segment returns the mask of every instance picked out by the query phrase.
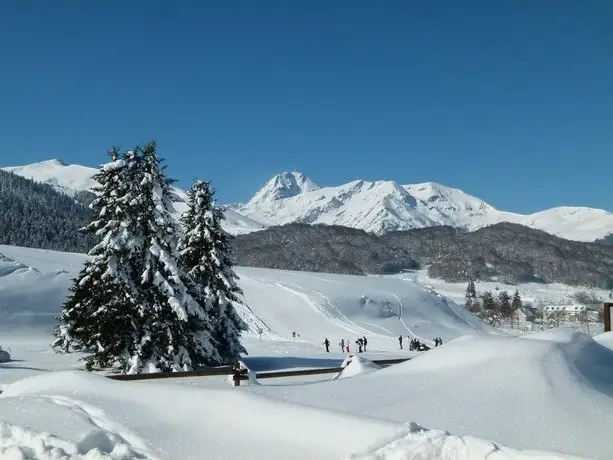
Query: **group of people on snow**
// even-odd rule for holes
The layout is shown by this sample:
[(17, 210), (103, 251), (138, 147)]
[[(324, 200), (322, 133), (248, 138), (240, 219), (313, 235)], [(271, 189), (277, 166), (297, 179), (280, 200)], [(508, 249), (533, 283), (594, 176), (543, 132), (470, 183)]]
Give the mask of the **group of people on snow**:
[[(366, 337), (359, 337), (355, 342), (358, 348), (358, 352), (361, 353), (366, 351), (367, 344), (368, 342)], [(350, 344), (349, 340), (341, 339), (338, 345), (340, 346), (342, 352), (350, 353)], [(326, 352), (329, 352), (330, 342), (328, 338), (326, 337), (323, 343), (326, 349)]]
[[(416, 338), (411, 339), (408, 335), (407, 339), (409, 343), (409, 350), (425, 351), (431, 349), (427, 345)], [(366, 336), (357, 339), (355, 343), (358, 349), (358, 353), (366, 352), (367, 343), (368, 343)], [(350, 353), (350, 344), (349, 340), (341, 339), (338, 345), (340, 346), (342, 352)], [(443, 344), (443, 341), (441, 337), (433, 338), (434, 345), (437, 347)], [(330, 352), (330, 340), (326, 337), (323, 343), (327, 352)], [(398, 338), (400, 349), (403, 349), (403, 338), (401, 334)]]

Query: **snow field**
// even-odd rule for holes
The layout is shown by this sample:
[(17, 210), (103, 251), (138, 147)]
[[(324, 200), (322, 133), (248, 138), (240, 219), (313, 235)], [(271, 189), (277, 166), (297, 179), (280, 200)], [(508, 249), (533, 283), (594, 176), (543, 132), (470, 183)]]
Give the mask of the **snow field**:
[[(266, 380), (232, 389), (225, 377), (141, 382), (119, 382), (68, 369), (79, 369), (78, 355), (58, 355), (49, 350), (52, 329), (71, 280), (87, 256), (0, 246), (1, 267), (20, 267), (4, 271), (0, 279), (0, 344), (11, 352), (13, 361), (0, 365), (0, 458), (57, 459), (171, 459), (226, 458), (279, 459), (283, 458), (436, 459), (573, 459), (573, 455), (605, 460), (613, 458), (613, 446), (605, 443), (613, 429), (613, 353), (610, 333), (590, 338), (582, 334), (552, 329), (517, 339), (493, 330), (433, 289), (423, 287), (424, 280), (395, 277), (364, 277), (243, 268), (237, 270), (249, 307), (240, 312), (251, 328), (244, 341), (250, 353), (243, 362), (254, 371), (346, 365), (342, 374)], [(442, 336), (446, 344), (419, 355), (398, 349), (398, 335), (414, 334), (428, 342), (435, 336)], [(368, 352), (349, 360), (336, 344), (342, 338), (350, 340), (355, 353), (354, 339), (365, 334), (369, 338)], [(379, 369), (370, 360), (418, 355), (406, 363)], [(321, 342), (328, 336), (332, 353), (326, 353)], [(301, 335), (292, 340), (292, 331)]]

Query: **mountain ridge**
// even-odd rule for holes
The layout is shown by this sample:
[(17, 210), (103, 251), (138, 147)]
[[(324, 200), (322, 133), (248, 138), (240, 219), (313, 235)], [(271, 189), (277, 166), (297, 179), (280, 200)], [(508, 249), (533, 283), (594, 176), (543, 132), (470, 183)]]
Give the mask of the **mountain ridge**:
[[(503, 222), (509, 222), (540, 230), (570, 240), (591, 242), (604, 239), (613, 233), (613, 213), (598, 208), (562, 206), (527, 214), (516, 213), (499, 210), (486, 202), (461, 190), (433, 182), (402, 185), (394, 181), (380, 180), (376, 181), (356, 180), (336, 186), (320, 186), (305, 175), (297, 171), (277, 173), (246, 203), (223, 205), (226, 218), (224, 226), (232, 235), (262, 230), (271, 226), (295, 223), (337, 225), (360, 229), (377, 234), (446, 225), (470, 231)], [(77, 191), (90, 190), (96, 184), (91, 177), (98, 169), (66, 163), (56, 159), (26, 165), (0, 168), (48, 185), (73, 197)], [(176, 188), (183, 200), (186, 192)], [(178, 202), (177, 211), (183, 210), (184, 204)]]
[[(502, 222), (509, 222), (548, 232), (553, 235), (572, 240), (589, 242), (604, 238), (613, 231), (613, 213), (598, 208), (563, 206), (548, 209), (529, 214), (522, 214), (498, 210), (488, 203), (463, 191), (434, 182), (402, 185), (394, 181), (374, 181), (356, 180), (337, 186), (328, 186), (309, 191), (302, 191), (291, 196), (257, 201), (231, 207), (236, 211), (257, 221), (275, 225), (299, 223), (337, 225), (357, 228), (378, 234), (435, 226), (447, 225), (471, 231)], [(266, 183), (274, 183), (275, 176)], [(274, 196), (269, 190), (268, 197)]]

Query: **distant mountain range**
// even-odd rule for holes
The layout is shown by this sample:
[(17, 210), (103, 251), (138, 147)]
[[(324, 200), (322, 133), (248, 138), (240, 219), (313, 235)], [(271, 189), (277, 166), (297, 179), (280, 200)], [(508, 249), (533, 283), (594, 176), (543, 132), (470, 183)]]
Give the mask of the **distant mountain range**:
[[(353, 181), (343, 185), (331, 187), (321, 187), (299, 172), (286, 172), (272, 177), (246, 204), (233, 204), (225, 207), (225, 229), (232, 234), (244, 234), (274, 226), (293, 223), (338, 225), (363, 230), (380, 235), (389, 232), (431, 227), (446, 226), (471, 231), (502, 222), (513, 223), (540, 230), (569, 240), (592, 241), (602, 239), (613, 233), (613, 213), (604, 210), (585, 207), (557, 207), (527, 215), (500, 211), (482, 200), (459, 190), (432, 182), (408, 185), (400, 185), (392, 181)], [(57, 159), (28, 165), (2, 168), (18, 175), (51, 185), (57, 190), (70, 195), (91, 189), (96, 183), (91, 179), (96, 169), (78, 165), (67, 165)], [(176, 206), (178, 213), (185, 207), (179, 202)], [(185, 191), (176, 189), (178, 195), (185, 198)]]
[(558, 207), (527, 215), (500, 211), (482, 200), (459, 190), (432, 182), (407, 185), (400, 185), (392, 181), (369, 181), (359, 180), (335, 187), (320, 187), (299, 172), (290, 172), (274, 176), (247, 204), (236, 204), (229, 207), (237, 212), (267, 226), (294, 223), (338, 225), (360, 229), (378, 234), (436, 226), (448, 226), (468, 230), (474, 230), (501, 222), (515, 223), (571, 240), (592, 241), (602, 238), (613, 232), (613, 213), (602, 210), (585, 207)]

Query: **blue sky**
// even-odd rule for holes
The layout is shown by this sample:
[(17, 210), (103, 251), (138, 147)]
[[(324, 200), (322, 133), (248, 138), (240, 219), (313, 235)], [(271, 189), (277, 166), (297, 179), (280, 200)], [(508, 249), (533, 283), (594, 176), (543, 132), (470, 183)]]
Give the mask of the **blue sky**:
[(246, 201), (270, 176), (285, 170), (300, 170), (321, 185), (335, 185), (356, 179), (386, 179), (404, 183), (434, 181), (462, 189), (504, 210), (527, 212), (559, 205), (585, 205), (613, 210), (613, 4), (608, 0), (463, 0), (367, 1), (363, 0), (301, 1), (238, 0), (231, 2), (139, 0), (102, 2), (10, 0), (0, 3), (0, 108), (0, 165), (24, 164), (56, 157), (66, 162), (93, 165), (106, 161), (105, 150), (115, 143), (127, 148), (155, 137), (171, 174), (185, 187), (196, 177), (213, 180), (221, 202)]

